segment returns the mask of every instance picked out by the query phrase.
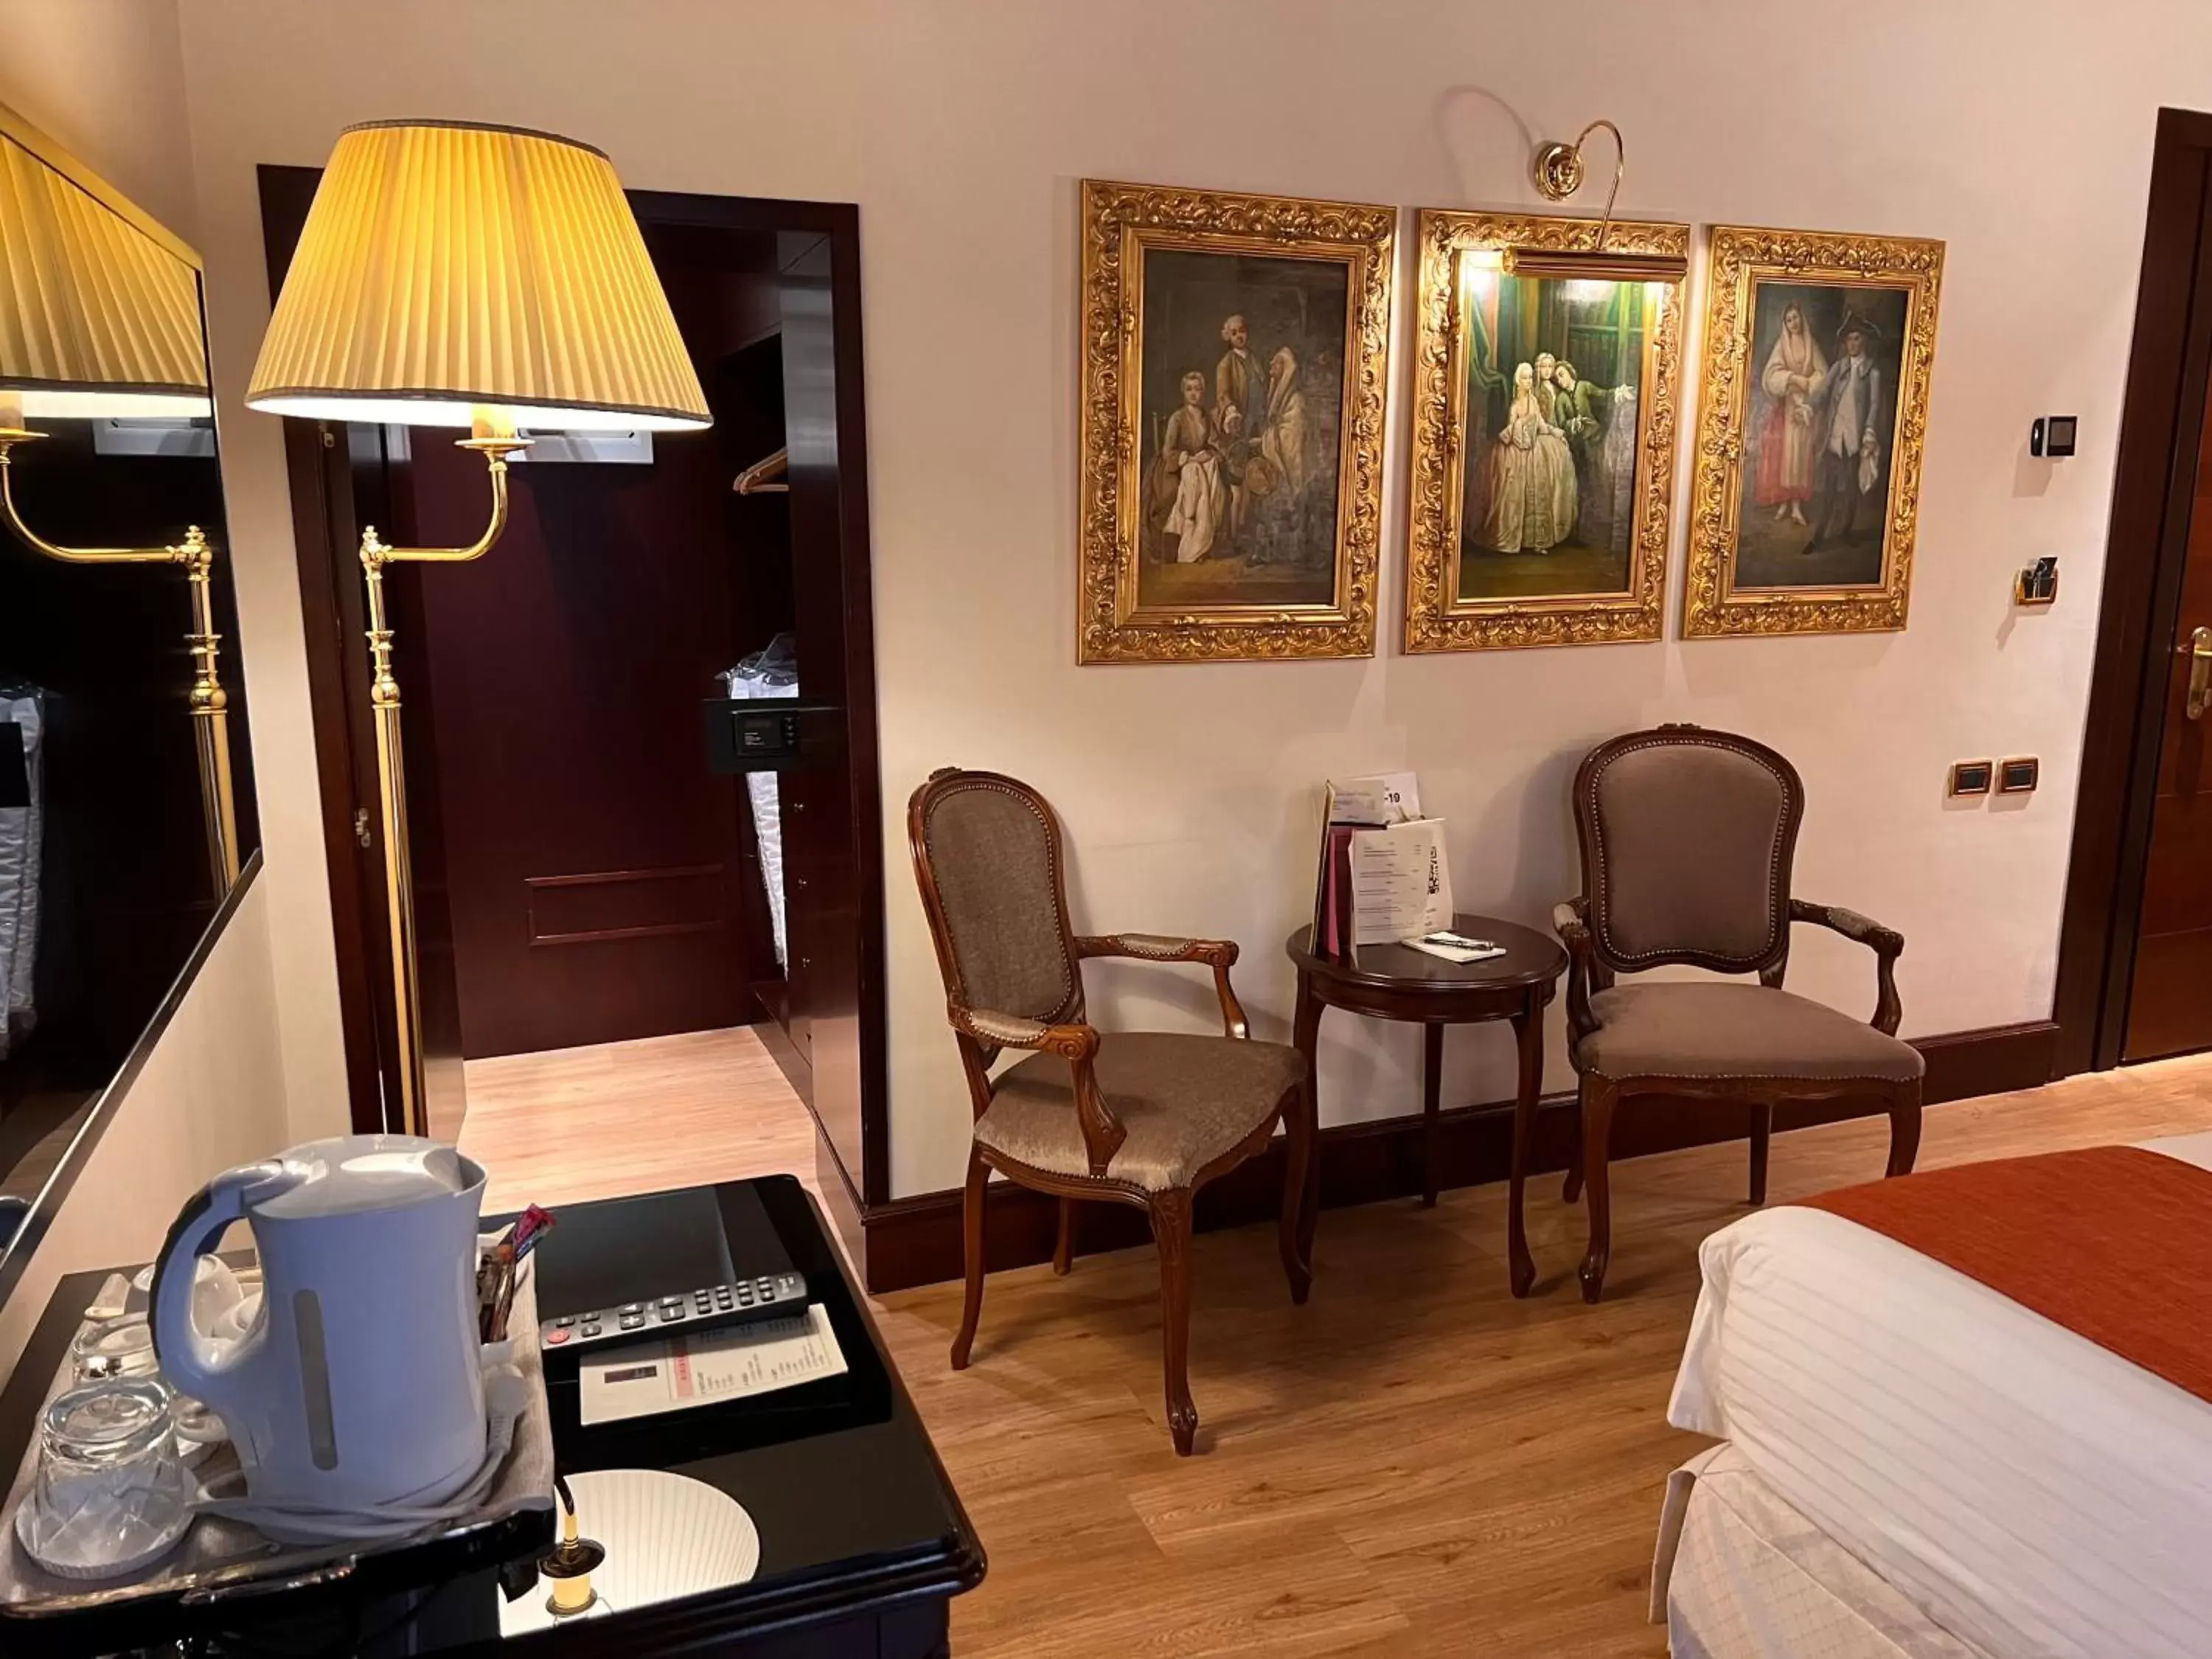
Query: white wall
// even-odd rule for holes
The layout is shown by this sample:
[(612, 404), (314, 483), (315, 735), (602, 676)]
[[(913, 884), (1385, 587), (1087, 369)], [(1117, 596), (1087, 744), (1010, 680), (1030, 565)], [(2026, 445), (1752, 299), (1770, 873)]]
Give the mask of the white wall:
[[(1743, 729), (1792, 755), (1811, 792), (1798, 886), (1902, 927), (1907, 1032), (1953, 1030), (2046, 1015), (2155, 108), (2212, 105), (2212, 23), (2199, 0), (1866, 0), (1845, 14), (1781, 16), (1759, 0), (1542, 9), (1413, 0), (1139, 0), (1107, 9), (1038, 1), (605, 3), (190, 0), (183, 34), (253, 690), (295, 1126), (341, 1102), (301, 1085), (335, 1063), (335, 1024), (277, 429), (237, 407), (266, 307), (253, 164), (319, 162), (346, 122), (416, 114), (530, 124), (600, 144), (636, 187), (855, 201), (861, 206), (891, 966), (893, 1186), (904, 1194), (957, 1182), (969, 1114), (899, 829), (907, 792), (942, 763), (1010, 769), (1042, 786), (1068, 821), (1079, 924), (1236, 936), (1261, 1036), (1284, 1036), (1291, 984), (1279, 947), (1308, 904), (1313, 787), (1323, 774), (1412, 765), (1452, 826), (1454, 874), (1466, 902), (1538, 923), (1577, 883), (1565, 789), (1576, 758), (1604, 735), (1665, 718)], [(1663, 644), (1413, 659), (1394, 653), (1402, 600), (1408, 258), (1401, 274), (1385, 509), (1381, 655), (1363, 663), (1079, 669), (1073, 665), (1077, 181), (1084, 175), (1419, 205), (1534, 205), (1524, 175), (1532, 137), (1569, 135), (1599, 114), (1620, 122), (1632, 146), (1626, 214), (1936, 236), (1949, 242), (1911, 629), (1901, 635)], [(1324, 1034), (1324, 1113), (1331, 1121), (1412, 1109), (1417, 1038), (1334, 1017)], [(2040, 753), (2044, 789), (2017, 810), (1948, 809), (1940, 792), (1953, 758)], [(1202, 1023), (1201, 986), (1151, 970), (1096, 979), (1093, 1007), (1109, 1020)], [(1872, 997), (1864, 955), (1808, 939), (1793, 982), (1855, 1008)], [(1498, 1097), (1510, 1086), (1504, 1036), (1455, 1037), (1453, 1097)], [(2067, 595), (2053, 613), (2015, 617), (2007, 602), (2012, 572), (2045, 552), (2061, 556)], [(2083, 417), (2081, 457), (2052, 466), (2024, 457), (2030, 418), (2053, 410)]]
[(60, 140), (80, 159), (188, 242), (193, 240), (195, 204), (177, 0), (0, 0), (0, 100)]
[[(285, 1144), (286, 1106), (265, 881), (246, 896), (156, 1048), (131, 1086), (0, 1314), (0, 1379), (5, 1378), (58, 1279), (65, 1273), (151, 1256), (184, 1198), (215, 1172), (266, 1155)], [(195, 204), (176, 0), (0, 0), (0, 96), (165, 223), (191, 240)], [(261, 716), (257, 688), (253, 716), (258, 738)], [(264, 786), (283, 793), (281, 775)], [(290, 633), (299, 634), (295, 600)]]
[(68, 1273), (152, 1259), (185, 1200), (211, 1176), (230, 1167), (269, 1157), (287, 1144), (275, 980), (271, 969), (267, 883), (261, 881), (245, 896), (154, 1051), (125, 1096), (0, 1313), (0, 1380), (4, 1380), (44, 1309), (56, 1281)]

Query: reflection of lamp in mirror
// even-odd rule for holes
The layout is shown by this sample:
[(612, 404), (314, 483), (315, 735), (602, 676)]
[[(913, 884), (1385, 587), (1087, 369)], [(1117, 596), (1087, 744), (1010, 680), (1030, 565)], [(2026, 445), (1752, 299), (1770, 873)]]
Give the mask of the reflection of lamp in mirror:
[(466, 547), (393, 548), (365, 526), (359, 553), (364, 568), (399, 1067), (400, 1127), (423, 1133), (424, 1091), (400, 719), (382, 579), (393, 562), (458, 562), (480, 558), (499, 538), (507, 514), (507, 456), (526, 447), (516, 428), (693, 430), (711, 422), (702, 392), (613, 167), (603, 153), (573, 141), (526, 131), (462, 124), (374, 123), (342, 133), (319, 184), (265, 337), (246, 399), (258, 410), (315, 419), (470, 428), (459, 445), (485, 457), (492, 495), (487, 529)]
[(218, 898), (238, 878), (239, 850), (228, 729), (228, 697), (220, 682), (210, 584), (215, 550), (199, 526), (189, 526), (179, 544), (150, 547), (80, 547), (54, 544), (29, 526), (15, 495), (15, 451), (46, 435), (26, 425), (29, 420), (209, 416), (212, 412), (203, 349), (196, 262), (178, 245), (26, 122), (0, 107), (0, 515), (27, 546), (53, 560), (76, 564), (163, 563), (182, 567), (188, 580), (191, 622), (186, 641), (195, 670), (191, 694), (212, 878)]
[(1598, 282), (1680, 283), (1687, 274), (1686, 256), (1616, 252), (1607, 248), (1614, 207), (1625, 169), (1625, 145), (1618, 127), (1602, 118), (1586, 125), (1572, 144), (1551, 142), (1538, 148), (1533, 169), (1538, 191), (1549, 201), (1562, 202), (1577, 191), (1585, 179), (1582, 146), (1601, 127), (1615, 140), (1616, 165), (1604, 212), (1593, 246), (1588, 250), (1558, 250), (1517, 247), (1506, 251), (1504, 268), (1516, 275)]

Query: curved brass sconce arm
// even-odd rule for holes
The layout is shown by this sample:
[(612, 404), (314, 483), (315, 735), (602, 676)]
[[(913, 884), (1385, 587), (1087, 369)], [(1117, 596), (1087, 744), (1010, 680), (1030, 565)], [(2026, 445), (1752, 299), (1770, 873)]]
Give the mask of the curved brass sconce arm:
[(1603, 252), (1625, 168), (1625, 142), (1616, 125), (1603, 118), (1588, 124), (1571, 145), (1553, 141), (1539, 148), (1534, 163), (1534, 181), (1540, 192), (1551, 201), (1562, 201), (1579, 189), (1585, 179), (1582, 148), (1592, 133), (1602, 129), (1615, 139), (1616, 166), (1601, 222), (1597, 250)]
[(1687, 261), (1682, 255), (1609, 252), (1608, 243), (1616, 201), (1625, 173), (1625, 143), (1616, 125), (1601, 118), (1584, 127), (1571, 144), (1552, 142), (1540, 146), (1534, 159), (1533, 175), (1538, 191), (1550, 201), (1563, 201), (1581, 187), (1585, 177), (1583, 148), (1593, 133), (1601, 129), (1613, 137), (1617, 162), (1594, 246), (1588, 249), (1510, 249), (1504, 256), (1505, 268), (1518, 274), (1626, 282), (1680, 283), (1686, 276)]
[(182, 543), (169, 546), (137, 548), (69, 547), (50, 542), (32, 530), (21, 515), (13, 492), (12, 452), (16, 446), (44, 438), (44, 434), (11, 426), (0, 428), (0, 514), (16, 536), (36, 552), (54, 561), (81, 565), (167, 563), (183, 567), (189, 585), (192, 628), (185, 637), (195, 674), (188, 702), (194, 722), (210, 852), (210, 873), (218, 898), (238, 879), (240, 864), (227, 722), (228, 695), (219, 681), (220, 635), (215, 630), (210, 581), (216, 551), (198, 525), (189, 526)]

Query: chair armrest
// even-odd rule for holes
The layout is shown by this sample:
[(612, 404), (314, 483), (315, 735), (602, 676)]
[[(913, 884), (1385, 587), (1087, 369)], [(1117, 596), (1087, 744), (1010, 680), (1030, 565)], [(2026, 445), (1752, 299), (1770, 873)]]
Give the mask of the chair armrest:
[(948, 1005), (948, 1018), (957, 1031), (986, 1048), (987, 1058), (1006, 1048), (1054, 1053), (1070, 1064), (1074, 1102), (1092, 1176), (1102, 1176), (1127, 1137), (1127, 1130), (1096, 1084), (1094, 1061), (1102, 1039), (1095, 1028), (1083, 1024), (1054, 1024), (990, 1010), (967, 1009), (956, 1003)]
[(1247, 1016), (1231, 984), (1230, 969), (1240, 956), (1240, 948), (1234, 941), (1202, 939), (1133, 933), (1077, 938), (1074, 942), (1079, 960), (1115, 957), (1156, 963), (1201, 963), (1212, 968), (1221, 1007), (1225, 1036), (1238, 1039), (1249, 1038)]
[(1569, 961), (1568, 1013), (1571, 1037), (1577, 1042), (1597, 1027), (1589, 1003), (1592, 984), (1592, 942), (1587, 924), (1585, 900), (1579, 898), (1556, 903), (1553, 915), (1553, 927), (1568, 951)]
[(1901, 1020), (1901, 1001), (1895, 984), (1894, 963), (1905, 947), (1904, 935), (1849, 909), (1794, 899), (1790, 902), (1790, 920), (1823, 926), (1869, 948), (1875, 953), (1878, 994), (1877, 1007), (1870, 1024), (1886, 1035), (1894, 1036)]

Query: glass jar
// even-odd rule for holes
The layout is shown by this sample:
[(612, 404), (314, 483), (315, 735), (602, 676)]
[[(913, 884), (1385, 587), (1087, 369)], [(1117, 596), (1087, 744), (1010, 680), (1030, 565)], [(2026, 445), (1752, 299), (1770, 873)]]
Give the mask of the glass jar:
[(65, 1576), (91, 1579), (115, 1576), (152, 1562), (180, 1539), (191, 1517), (190, 1482), (178, 1456), (167, 1387), (155, 1380), (99, 1381), (66, 1391), (50, 1402), (40, 1419), (40, 1458), (34, 1488), (26, 1505), (21, 1540), (39, 1564)]
[(155, 1377), (159, 1366), (146, 1315), (129, 1314), (86, 1326), (73, 1341), (72, 1352), (75, 1380), (80, 1383), (106, 1380), (119, 1381)]

